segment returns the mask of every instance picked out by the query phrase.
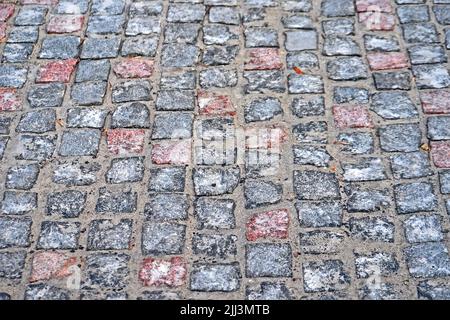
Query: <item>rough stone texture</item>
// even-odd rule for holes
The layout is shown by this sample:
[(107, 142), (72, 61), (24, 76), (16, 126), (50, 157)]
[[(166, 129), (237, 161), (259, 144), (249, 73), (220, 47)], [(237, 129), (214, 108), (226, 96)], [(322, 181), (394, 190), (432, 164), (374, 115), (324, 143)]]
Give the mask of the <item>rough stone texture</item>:
[(101, 135), (99, 130), (90, 129), (86, 130), (75, 130), (65, 131), (63, 134), (62, 141), (60, 146), (59, 153), (62, 156), (95, 156), (98, 151)]
[(304, 278), (304, 288), (306, 292), (313, 292), (332, 291), (345, 289), (350, 284), (350, 277), (344, 269), (343, 262), (338, 260), (326, 260), (318, 262), (306, 262), (303, 264)]
[(86, 193), (79, 191), (73, 190), (69, 190), (58, 193), (53, 193), (48, 195), (47, 202), (47, 213), (50, 215), (61, 215), (67, 218), (74, 218), (79, 216), (84, 210), (86, 199)]
[(443, 243), (435, 243), (432, 242), (428, 243), (412, 245), (404, 250), (406, 257), (406, 259), (410, 274), (414, 277), (437, 277), (448, 276), (450, 273), (450, 259), (448, 250)]
[(218, 264), (214, 265), (200, 264), (194, 264), (190, 277), (190, 289), (194, 291), (207, 292), (230, 292), (237, 291), (240, 287), (240, 282), (241, 274), (239, 270), (239, 266), (236, 262), (232, 264)]
[(440, 219), (438, 216), (434, 215), (427, 216), (421, 215), (417, 215), (411, 217), (405, 221), (404, 225), (406, 237), (409, 243), (414, 243), (418, 242), (441, 241), (443, 238), (442, 229)]
[(340, 203), (335, 201), (311, 202), (302, 201), (296, 203), (296, 207), (298, 214), (298, 218), (302, 226), (311, 228), (328, 227), (339, 227), (342, 223), (342, 211), (340, 207)]
[(294, 190), (296, 193), (298, 199), (303, 200), (311, 200), (334, 199), (339, 199), (340, 195), (338, 181), (335, 174), (331, 173), (325, 173), (317, 171), (294, 171)]
[(20, 279), (22, 275), (22, 270), (25, 264), (26, 252), (24, 251), (20, 251), (16, 252), (0, 252), (0, 279)]
[(182, 253), (185, 240), (186, 229), (185, 225), (169, 223), (147, 223), (143, 225), (142, 235), (142, 251), (144, 255), (169, 255), (180, 254)]
[(2, 235), (0, 237), (0, 248), (2, 249), (14, 247), (28, 247), (30, 244), (30, 229), (33, 221), (29, 217), (23, 218), (1, 217), (0, 220), (0, 226), (3, 231)]
[(37, 249), (48, 249), (73, 250), (77, 248), (79, 240), (81, 227), (80, 223), (76, 222), (64, 222), (44, 221), (41, 225), (40, 235), (37, 244)]
[(246, 292), (246, 296), (247, 300), (292, 300), (292, 294), (287, 286), (283, 283), (262, 282), (260, 286), (247, 287)]
[(197, 222), (197, 228), (201, 230), (202, 229), (234, 229), (236, 225), (235, 215), (235, 211), (236, 205), (234, 201), (229, 199), (221, 199), (217, 200), (205, 198), (198, 198), (195, 202), (194, 206), (195, 208), (195, 214)]
[(89, 228), (87, 242), (87, 246), (88, 250), (124, 250), (130, 248), (131, 244), (132, 228), (132, 220), (128, 219), (122, 219), (116, 223), (111, 220), (104, 219), (100, 220), (94, 220), (90, 223)]
[(258, 214), (253, 215), (246, 225), (247, 231), (246, 236), (249, 241), (254, 241), (260, 238), (274, 238), (285, 239), (288, 237), (289, 217), (289, 212), (285, 209), (280, 210), (265, 212)]
[(32, 189), (38, 178), (40, 171), (38, 164), (30, 164), (28, 165), (22, 165), (14, 166), (9, 168), (6, 174), (6, 178), (5, 187), (8, 189), (12, 189), (27, 190)]
[(32, 192), (23, 192), (5, 191), (3, 195), (3, 199), (1, 205), (1, 212), (6, 215), (22, 215), (26, 214), (31, 213), (37, 208), (37, 194)]
[(413, 118), (418, 116), (417, 108), (406, 93), (398, 92), (380, 92), (382, 93), (377, 93), (372, 96), (371, 110), (384, 119), (390, 120), (405, 119)]
[(83, 289), (88, 289), (90, 290), (98, 288), (111, 288), (120, 289), (126, 287), (128, 280), (129, 270), (127, 265), (130, 259), (129, 255), (123, 254), (118, 254), (101, 253), (97, 254), (92, 254), (87, 257), (86, 266), (87, 271), (86, 274), (86, 280), (82, 283)]
[(394, 186), (394, 190), (397, 208), (397, 212), (400, 214), (410, 213), (422, 211), (432, 211), (436, 208), (437, 204), (437, 200), (435, 195), (431, 184), (422, 182), (416, 182), (418, 183), (401, 184)]
[(204, 168), (196, 169), (193, 173), (193, 177), (194, 187), (196, 195), (201, 196), (205, 195), (208, 196), (228, 194), (233, 192), (239, 182), (240, 172), (239, 168), (235, 167), (222, 169)]
[(421, 132), (419, 126), (416, 124), (393, 124), (385, 127), (380, 128), (379, 132), (381, 148), (383, 151), (392, 152), (410, 152), (418, 150), (420, 146), (421, 142)]
[(156, 194), (151, 198), (150, 202), (145, 205), (144, 213), (148, 220), (160, 221), (179, 220), (185, 220), (188, 216), (189, 202), (186, 196), (182, 195), (168, 194)]
[(166, 285), (170, 287), (177, 287), (183, 285), (187, 274), (186, 268), (186, 264), (183, 259), (178, 257), (173, 257), (169, 261), (150, 258), (145, 259), (141, 270), (139, 273), (139, 277), (142, 282), (147, 286), (159, 286)]
[(181, 300), (272, 300), (343, 300), (450, 299), (449, 224), (450, 202), (450, 80), (448, 52), (450, 48), (450, 0), (5, 0), (0, 3), (0, 300)]
[(247, 181), (244, 187), (244, 194), (246, 201), (246, 209), (254, 208), (274, 204), (280, 201), (282, 196), (283, 191), (281, 186), (273, 183), (269, 181)]
[(290, 277), (292, 274), (292, 254), (290, 245), (286, 244), (270, 244), (263, 243), (259, 244), (251, 244), (246, 246), (246, 275), (251, 278), (260, 277)]
[(101, 213), (130, 213), (135, 211), (136, 209), (137, 194), (130, 191), (131, 190), (115, 191), (110, 191), (104, 187), (99, 190), (99, 195), (98, 200), (96, 206), (96, 212)]
[(228, 257), (233, 257), (237, 255), (237, 247), (236, 242), (238, 237), (234, 235), (223, 236), (219, 235), (196, 234), (192, 240), (192, 244), (193, 250), (196, 255), (225, 259)]

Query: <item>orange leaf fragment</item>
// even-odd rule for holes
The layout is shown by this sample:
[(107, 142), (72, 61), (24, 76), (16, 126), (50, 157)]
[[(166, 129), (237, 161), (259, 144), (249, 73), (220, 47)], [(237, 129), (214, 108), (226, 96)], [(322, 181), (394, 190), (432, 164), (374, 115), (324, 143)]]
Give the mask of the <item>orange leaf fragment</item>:
[(304, 73), (300, 68), (295, 66), (294, 68), (293, 66), (293, 70), (299, 75), (303, 75)]

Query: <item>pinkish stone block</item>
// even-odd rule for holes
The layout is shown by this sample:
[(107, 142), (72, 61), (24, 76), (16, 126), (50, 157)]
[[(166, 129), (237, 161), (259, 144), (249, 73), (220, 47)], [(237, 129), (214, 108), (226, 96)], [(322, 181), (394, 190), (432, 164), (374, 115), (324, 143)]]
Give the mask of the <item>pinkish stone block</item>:
[(152, 149), (151, 158), (154, 164), (175, 164), (179, 165), (188, 164), (191, 162), (191, 140), (184, 140), (182, 141), (163, 141), (159, 143), (154, 144)]
[(145, 286), (162, 286), (177, 287), (183, 285), (185, 282), (187, 271), (186, 262), (180, 257), (174, 257), (169, 260), (150, 258), (145, 259), (142, 267), (139, 273), (139, 279), (143, 282)]
[(439, 168), (450, 168), (450, 141), (437, 141), (435, 142), (431, 142), (431, 153), (435, 166)]
[(356, 6), (357, 12), (378, 12), (393, 13), (393, 8), (390, 0), (356, 0)]
[(22, 105), (21, 100), (18, 94), (16, 89), (6, 88), (0, 88), (0, 112), (5, 111), (15, 111), (22, 110)]
[(141, 58), (129, 58), (120, 62), (114, 67), (114, 71), (116, 75), (120, 78), (146, 78), (151, 76), (153, 72), (154, 68), (154, 61)]
[(358, 14), (359, 20), (360, 23), (364, 24), (367, 29), (371, 31), (392, 31), (395, 26), (395, 17), (393, 14), (381, 12), (363, 12)]
[(107, 139), (108, 149), (111, 153), (116, 155), (131, 154), (141, 154), (144, 148), (145, 130), (141, 129), (110, 129), (107, 134)]
[(281, 209), (257, 214), (253, 215), (246, 225), (246, 236), (248, 241), (255, 241), (261, 238), (270, 238), (285, 239), (288, 237), (289, 219), (289, 213), (287, 209)]
[(367, 58), (371, 69), (374, 70), (399, 69), (408, 67), (409, 65), (407, 56), (403, 53), (397, 52), (390, 53), (373, 53), (367, 54)]
[(34, 255), (32, 266), (32, 270), (31, 275), (29, 281), (34, 282), (44, 280), (57, 279), (66, 277), (70, 276), (73, 272), (70, 268), (77, 265), (77, 258), (73, 257), (69, 257), (65, 254), (56, 252), (39, 252)]
[(14, 14), (15, 8), (13, 4), (0, 4), (0, 21), (6, 21)]
[(336, 126), (341, 129), (352, 128), (372, 128), (373, 124), (369, 113), (365, 107), (361, 106), (333, 106), (333, 113)]
[(249, 61), (245, 65), (245, 70), (268, 70), (279, 69), (283, 68), (283, 64), (281, 60), (280, 54), (278, 49), (274, 48), (256, 48), (248, 51)]
[(57, 15), (51, 17), (49, 22), (47, 26), (47, 32), (50, 33), (58, 33), (56, 34), (77, 32), (81, 30), (84, 22), (84, 16), (80, 15)]
[(432, 91), (425, 91), (427, 92), (421, 91), (420, 96), (424, 113), (429, 114), (450, 114), (450, 90), (434, 90)]
[(246, 149), (258, 149), (263, 150), (270, 149), (273, 153), (277, 153), (281, 152), (281, 146), (288, 138), (287, 129), (280, 127), (265, 127), (260, 128), (248, 128), (245, 130), (246, 142)]
[(39, 71), (36, 79), (36, 83), (62, 82), (65, 83), (69, 82), (72, 74), (78, 62), (78, 59), (67, 59), (69, 60), (53, 61), (48, 63), (43, 66)]
[(203, 91), (198, 91), (198, 97), (199, 113), (202, 115), (210, 115), (235, 116), (236, 112), (235, 108), (229, 96), (225, 95), (216, 95), (216, 94)]

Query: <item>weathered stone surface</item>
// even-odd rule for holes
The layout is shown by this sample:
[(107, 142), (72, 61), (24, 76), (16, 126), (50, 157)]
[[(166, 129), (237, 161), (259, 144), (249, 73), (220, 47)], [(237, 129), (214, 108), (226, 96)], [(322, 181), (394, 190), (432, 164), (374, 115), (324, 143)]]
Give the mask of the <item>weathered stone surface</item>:
[(342, 223), (342, 211), (340, 207), (340, 203), (336, 201), (308, 202), (304, 201), (299, 201), (296, 203), (296, 207), (300, 224), (304, 227), (310, 228), (329, 227), (339, 227)]
[(149, 258), (145, 259), (141, 270), (139, 273), (139, 277), (142, 282), (147, 286), (159, 286), (166, 285), (170, 287), (175, 287), (183, 285), (187, 274), (186, 265), (182, 258), (175, 257), (168, 260), (164, 260)]
[(264, 277), (288, 277), (292, 276), (292, 250), (289, 244), (271, 244), (261, 243), (259, 244), (250, 244), (246, 246), (246, 275), (251, 278)]
[(60, 215), (67, 218), (74, 218), (79, 216), (84, 210), (86, 199), (86, 193), (81, 191), (73, 190), (62, 191), (64, 192), (51, 193), (47, 198), (47, 211), (48, 215)]
[(231, 229), (235, 228), (236, 222), (234, 213), (236, 205), (233, 200), (223, 199), (213, 200), (215, 199), (202, 198), (198, 198), (195, 202), (194, 206), (195, 208), (195, 214), (197, 221), (197, 227), (200, 229)]
[(401, 184), (394, 186), (394, 190), (397, 208), (397, 212), (400, 214), (412, 213), (422, 211), (432, 211), (436, 208), (437, 204), (437, 200), (432, 186), (428, 183), (422, 182), (413, 183), (405, 184)]
[[(16, 247), (21, 248), (30, 246), (30, 241), (32, 221), (30, 217), (21, 218), (5, 217), (0, 217), (0, 227), (3, 231), (0, 237), (0, 248), (2, 249)], [(4, 272), (7, 272), (6, 268)]]
[(418, 116), (418, 113), (416, 107), (407, 94), (402, 92), (380, 92), (382, 93), (377, 93), (372, 96), (372, 100), (371, 109), (384, 119), (394, 120), (399, 119), (405, 119), (412, 118)]
[(450, 257), (448, 251), (448, 215), (450, 211), (450, 77), (447, 52), (450, 48), (450, 0), (64, 0), (0, 0), (0, 184), (0, 296), (0, 300), (229, 300), (379, 300), (450, 299)]
[(110, 191), (104, 187), (100, 188), (98, 200), (96, 206), (96, 212), (101, 213), (114, 213), (118, 214), (123, 213), (131, 213), (136, 210), (137, 194), (125, 189), (123, 192), (117, 191)]
[(341, 290), (347, 288), (350, 282), (350, 277), (344, 268), (343, 262), (339, 260), (326, 260), (318, 262), (307, 262), (303, 264), (304, 281), (303, 279), (305, 292), (313, 292), (330, 291)]
[(88, 250), (124, 250), (130, 248), (131, 244), (132, 227), (133, 221), (129, 219), (122, 219), (118, 222), (114, 222), (111, 220), (104, 219), (102, 220), (94, 220), (89, 224), (89, 228), (87, 240), (87, 246)]
[(235, 235), (218, 235), (196, 234), (193, 238), (192, 242), (193, 252), (197, 255), (224, 259), (228, 257), (233, 257), (237, 255), (237, 245), (236, 243), (238, 239)]
[(415, 277), (431, 277), (448, 276), (450, 273), (450, 259), (448, 250), (443, 243), (425, 243), (423, 244), (417, 244), (409, 247), (404, 250), (405, 255), (410, 274)]
[(38, 249), (51, 249), (70, 250), (75, 250), (78, 246), (81, 228), (81, 224), (78, 222), (63, 222), (45, 221), (41, 223), (41, 228), (37, 246)]
[(413, 243), (435, 241), (437, 242), (443, 240), (442, 228), (439, 216), (435, 215), (423, 216), (425, 215), (416, 215), (409, 218), (404, 222), (405, 234), (408, 242)]
[(269, 181), (247, 181), (244, 186), (244, 194), (246, 201), (246, 208), (254, 208), (273, 204), (278, 203), (281, 199), (283, 191), (281, 185), (279, 185)]
[(236, 262), (232, 264), (217, 264), (215, 265), (199, 264), (194, 265), (193, 269), (190, 276), (190, 289), (194, 291), (213, 292), (231, 292), (236, 291), (240, 288), (241, 274), (239, 270), (239, 266)]
[(276, 283), (270, 282), (262, 282), (260, 286), (247, 287), (246, 292), (246, 296), (248, 300), (292, 300), (292, 294), (287, 286), (283, 283), (275, 282)]
[(303, 200), (311, 200), (334, 199), (340, 199), (340, 195), (338, 181), (334, 173), (325, 173), (317, 171), (294, 171), (294, 190), (296, 194), (298, 199)]
[(201, 196), (205, 195), (209, 196), (216, 195), (228, 194), (233, 192), (239, 182), (240, 176), (240, 172), (239, 168), (235, 167), (220, 169), (199, 168), (194, 170), (193, 175), (193, 179), (194, 187), (196, 195)]
[(101, 135), (99, 130), (91, 129), (87, 130), (75, 130), (65, 131), (63, 134), (62, 141), (60, 146), (59, 153), (62, 156), (94, 156), (97, 154)]
[(181, 254), (183, 250), (186, 232), (186, 226), (180, 224), (168, 223), (145, 223), (142, 232), (143, 233), (142, 240), (142, 251), (144, 255), (168, 255)]

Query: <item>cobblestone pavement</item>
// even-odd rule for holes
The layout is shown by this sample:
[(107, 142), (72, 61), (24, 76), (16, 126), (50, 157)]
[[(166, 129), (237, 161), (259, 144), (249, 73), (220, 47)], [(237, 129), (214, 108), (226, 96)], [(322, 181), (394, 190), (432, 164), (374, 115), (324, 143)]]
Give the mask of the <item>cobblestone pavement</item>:
[(1, 1), (0, 8), (0, 299), (419, 299), (450, 299), (449, 215), (450, 201), (450, 79), (447, 61), (450, 47), (450, 0), (33, 0)]

